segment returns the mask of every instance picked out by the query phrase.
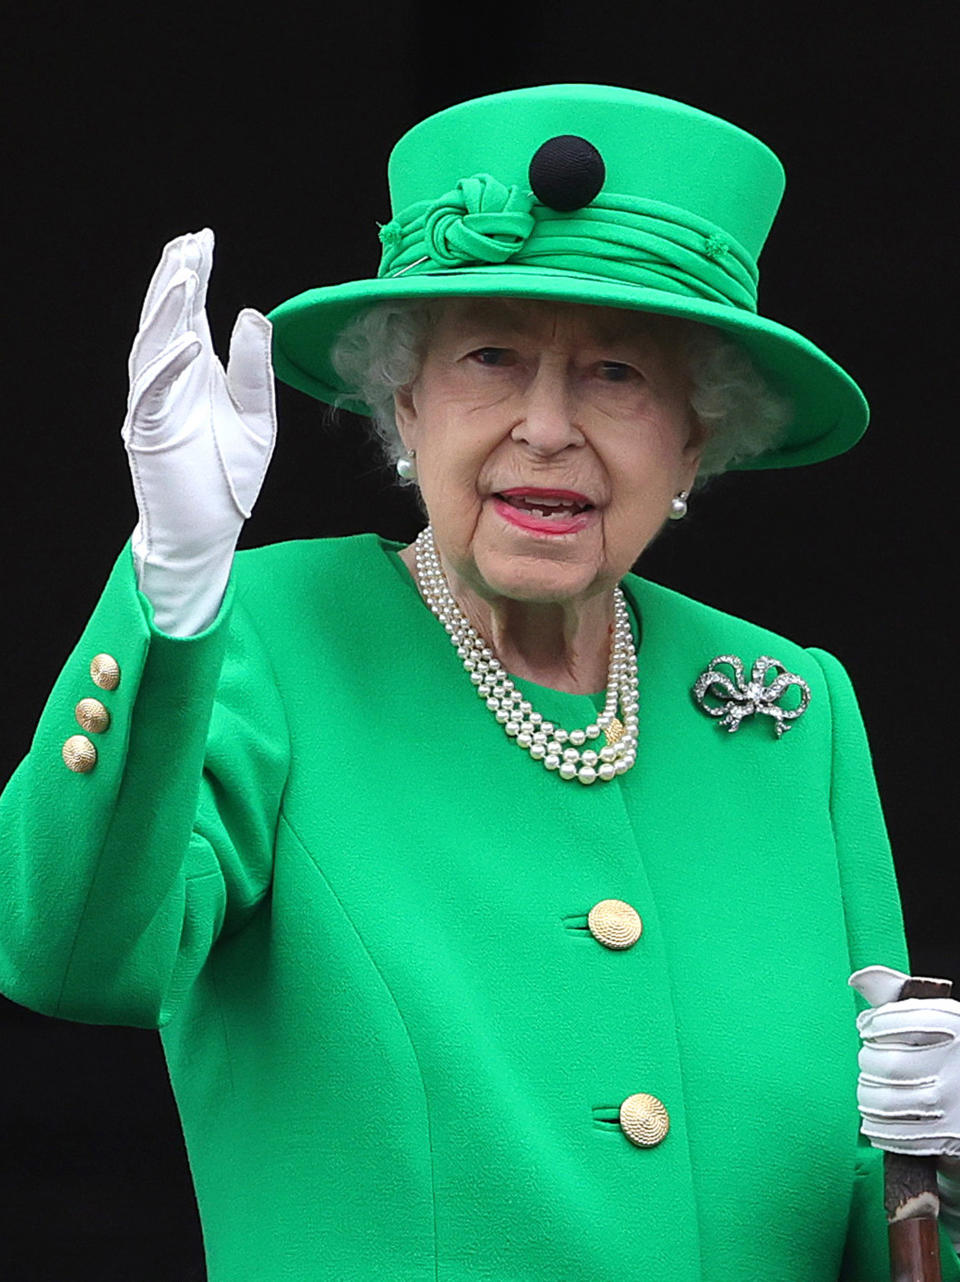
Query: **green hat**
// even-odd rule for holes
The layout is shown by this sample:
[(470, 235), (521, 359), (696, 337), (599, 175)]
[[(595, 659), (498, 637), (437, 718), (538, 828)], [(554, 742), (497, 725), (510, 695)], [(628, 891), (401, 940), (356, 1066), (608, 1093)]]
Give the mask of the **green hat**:
[(757, 260), (784, 191), (784, 175), (779, 160), (763, 143), (730, 123), (679, 102), (625, 88), (570, 84), (535, 87), (485, 96), (439, 112), (408, 131), (393, 148), (388, 171), (393, 217), (380, 230), (383, 255), (377, 278), (309, 289), (271, 311), (275, 369), (281, 379), (323, 401), (335, 402), (346, 390), (330, 364), (330, 349), (342, 329), (365, 307), (387, 300), (474, 296), (503, 296), (612, 306), (694, 319), (724, 330), (739, 342), (774, 387), (792, 400), (794, 414), (780, 447), (738, 464), (743, 468), (785, 467), (816, 462), (846, 451), (864, 432), (869, 414), (863, 394), (847, 374), (805, 337), (757, 314)]

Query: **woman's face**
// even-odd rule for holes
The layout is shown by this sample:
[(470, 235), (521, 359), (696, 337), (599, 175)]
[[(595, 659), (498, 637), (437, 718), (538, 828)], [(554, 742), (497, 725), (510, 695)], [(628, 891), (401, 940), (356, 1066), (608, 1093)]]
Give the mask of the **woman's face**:
[(545, 602), (567, 601), (609, 588), (626, 573), (669, 516), (671, 498), (693, 485), (704, 433), (688, 404), (689, 381), (677, 348), (682, 325), (669, 318), (587, 305), (492, 299), (444, 301), (432, 326), (419, 377), (396, 395), (397, 421), (406, 448), (415, 450), (419, 485), (439, 549), (448, 567), (483, 597)]

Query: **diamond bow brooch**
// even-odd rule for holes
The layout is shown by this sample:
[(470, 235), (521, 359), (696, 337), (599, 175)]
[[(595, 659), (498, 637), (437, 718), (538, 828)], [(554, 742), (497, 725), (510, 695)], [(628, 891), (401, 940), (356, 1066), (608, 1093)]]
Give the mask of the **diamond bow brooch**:
[[(777, 739), (791, 727), (790, 723), (805, 712), (811, 697), (810, 687), (801, 677), (787, 671), (782, 664), (768, 656), (760, 656), (754, 663), (749, 682), (745, 679), (744, 664), (736, 655), (722, 655), (714, 658), (707, 669), (698, 677), (692, 692), (697, 703), (708, 715), (720, 718), (719, 725), (734, 733), (746, 717), (759, 713), (774, 718)], [(800, 690), (800, 704), (794, 708), (782, 708), (778, 702), (792, 685)], [(726, 672), (717, 670), (719, 665), (729, 665), (735, 675), (733, 680)], [(719, 706), (707, 702), (707, 696), (720, 700)]]

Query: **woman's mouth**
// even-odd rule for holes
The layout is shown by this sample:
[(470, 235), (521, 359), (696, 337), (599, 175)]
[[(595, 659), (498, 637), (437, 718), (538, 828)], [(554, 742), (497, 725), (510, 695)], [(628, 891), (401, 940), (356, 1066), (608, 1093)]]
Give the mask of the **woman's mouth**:
[(585, 495), (573, 491), (518, 487), (492, 495), (493, 506), (499, 516), (511, 524), (531, 532), (555, 535), (576, 533), (591, 524), (596, 516), (596, 508)]

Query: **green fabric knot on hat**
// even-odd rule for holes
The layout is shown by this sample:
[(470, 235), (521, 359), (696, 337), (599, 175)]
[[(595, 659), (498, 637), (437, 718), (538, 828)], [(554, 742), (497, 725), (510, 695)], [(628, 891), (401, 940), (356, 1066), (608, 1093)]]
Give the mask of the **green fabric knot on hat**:
[(504, 263), (522, 248), (533, 229), (532, 196), (515, 185), (507, 186), (488, 174), (478, 174), (459, 181), (456, 187), (436, 200), (425, 215), (424, 236), (429, 257), (446, 267), (472, 263)]
[(402, 229), (397, 221), (394, 219), (385, 224), (380, 224), (378, 235), (381, 242), (387, 249), (392, 248), (399, 244), (402, 237)]
[(705, 244), (705, 254), (712, 260), (717, 261), (730, 250), (730, 245), (724, 238), (712, 232), (707, 238)]

